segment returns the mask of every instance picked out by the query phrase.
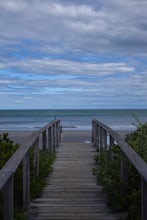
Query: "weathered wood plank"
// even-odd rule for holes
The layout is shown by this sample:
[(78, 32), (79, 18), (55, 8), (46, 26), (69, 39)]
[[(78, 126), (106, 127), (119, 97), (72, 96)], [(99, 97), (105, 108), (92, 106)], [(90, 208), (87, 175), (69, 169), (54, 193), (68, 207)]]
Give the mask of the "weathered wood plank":
[(111, 212), (111, 210), (107, 207), (105, 195), (101, 186), (97, 186), (95, 178), (92, 173), (92, 169), (95, 165), (94, 156), (96, 152), (94, 148), (90, 144), (80, 143), (62, 143), (57, 150), (57, 158), (53, 166), (53, 172), (50, 177), (47, 178), (47, 185), (44, 190), (42, 197), (35, 200), (30, 204), (30, 210), (28, 216), (28, 220), (44, 220), (48, 219), (49, 220), (60, 219), (89, 220), (101, 219), (102, 220), (117, 220), (117, 215)]

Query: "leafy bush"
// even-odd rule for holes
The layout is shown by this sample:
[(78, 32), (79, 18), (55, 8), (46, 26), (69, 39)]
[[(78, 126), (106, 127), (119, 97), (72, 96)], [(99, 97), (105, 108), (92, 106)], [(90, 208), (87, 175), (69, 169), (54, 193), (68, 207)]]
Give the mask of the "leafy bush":
[[(141, 184), (141, 180), (140, 176), (134, 167), (125, 159), (126, 164), (127, 162), (127, 181), (122, 181), (120, 178), (120, 165), (121, 153), (118, 145), (113, 145), (115, 146), (110, 146), (109, 150), (105, 150), (97, 154), (95, 158), (97, 165), (94, 170), (94, 174), (98, 177), (97, 178), (98, 183), (103, 185), (108, 196), (108, 203), (116, 212), (123, 211), (128, 213), (126, 219), (131, 220), (141, 220), (141, 194), (140, 190)], [(147, 163), (147, 123), (143, 124), (145, 125), (140, 124), (135, 132), (131, 134), (126, 136), (126, 141)], [(109, 155), (111, 154), (113, 159), (109, 161)]]
[(141, 124), (135, 132), (126, 136), (126, 141), (140, 156), (140, 158), (141, 156), (146, 163), (147, 161), (147, 123), (143, 124)]
[(8, 137), (8, 133), (2, 133), (4, 134), (0, 134), (0, 169), (2, 168), (8, 159), (9, 159), (19, 146), (18, 144), (13, 144), (13, 140), (12, 142)]
[[(2, 168), (7, 161), (13, 154), (17, 149), (20, 146), (17, 144), (13, 144), (13, 140), (12, 142), (8, 137), (8, 133), (2, 133), (4, 134), (0, 134), (0, 169)], [(2, 192), (0, 195), (0, 219), (2, 219)], [(17, 210), (16, 212), (18, 212)]]
[[(41, 195), (43, 189), (45, 185), (45, 178), (52, 170), (51, 164), (52, 164), (55, 158), (55, 155), (53, 154), (46, 153), (41, 150), (39, 150), (39, 177), (35, 177), (33, 170), (33, 165), (34, 151), (32, 147), (30, 150), (30, 176), (31, 180), (30, 185), (31, 194), (30, 196), (32, 200), (40, 195)], [(14, 220), (22, 220), (26, 219), (26, 216), (23, 211), (22, 206), (22, 165), (21, 163), (14, 175), (14, 203), (15, 207), (14, 212)], [(20, 146), (17, 144), (13, 144), (13, 140), (12, 142), (8, 137), (8, 133), (3, 133), (5, 134), (0, 135), (0, 169), (2, 168), (7, 161), (13, 154), (17, 149)], [(0, 219), (2, 219), (2, 193), (0, 193)]]
[[(121, 153), (119, 147), (116, 145), (110, 147), (110, 150), (103, 150), (103, 152), (98, 153), (95, 158), (97, 163), (97, 166), (95, 170), (95, 174), (97, 175), (97, 181), (98, 183), (103, 185), (107, 194), (108, 205), (110, 205), (116, 212), (120, 211), (124, 211), (127, 207), (128, 203), (126, 198), (122, 195), (126, 192), (125, 191), (123, 188), (125, 187), (123, 181), (121, 181), (120, 176), (120, 161)], [(113, 153), (113, 160), (107, 160), (109, 159), (105, 156), (107, 153), (107, 156), (110, 152)]]
[(51, 166), (55, 158), (55, 154), (50, 154), (46, 152), (46, 153), (41, 150), (39, 150), (39, 176), (34, 175), (33, 162), (33, 151), (32, 148), (30, 153), (31, 155), (31, 165), (30, 163), (31, 169), (31, 181), (30, 190), (31, 196), (30, 194), (31, 200), (32, 200), (41, 195), (42, 191), (46, 184), (45, 178), (52, 172), (52, 166)]

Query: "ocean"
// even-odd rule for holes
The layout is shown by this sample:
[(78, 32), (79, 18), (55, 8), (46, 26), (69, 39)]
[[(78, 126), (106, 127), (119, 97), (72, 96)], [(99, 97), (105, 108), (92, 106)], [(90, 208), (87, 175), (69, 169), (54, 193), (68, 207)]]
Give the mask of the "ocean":
[(63, 129), (74, 130), (91, 130), (92, 119), (97, 119), (109, 126), (115, 130), (132, 130), (136, 129), (135, 122), (136, 124), (136, 116), (142, 124), (147, 121), (147, 109), (113, 109), (109, 110), (103, 109), (94, 109), (88, 110), (90, 109), (70, 110), (65, 110), (61, 109), (55, 110), (51, 110), (0, 110), (0, 130), (36, 130), (47, 124), (55, 119), (60, 119)]

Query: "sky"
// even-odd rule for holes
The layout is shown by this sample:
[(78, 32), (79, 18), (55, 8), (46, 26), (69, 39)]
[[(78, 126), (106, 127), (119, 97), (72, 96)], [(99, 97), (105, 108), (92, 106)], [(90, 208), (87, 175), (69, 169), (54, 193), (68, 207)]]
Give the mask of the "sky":
[(0, 0), (0, 109), (100, 109), (143, 108), (147, 109), (147, 0), (124, 0), (122, 1), (114, 0), (19, 0)]

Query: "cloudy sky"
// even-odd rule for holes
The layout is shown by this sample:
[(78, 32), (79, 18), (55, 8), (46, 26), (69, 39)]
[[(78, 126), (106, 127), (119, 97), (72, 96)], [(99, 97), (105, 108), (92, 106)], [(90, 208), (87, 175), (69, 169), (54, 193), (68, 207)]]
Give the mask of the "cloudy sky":
[(121, 1), (115, 0), (20, 0), (0, 0), (0, 109), (24, 109), (45, 108), (49, 109), (72, 108), (147, 108), (147, 0), (125, 0)]

